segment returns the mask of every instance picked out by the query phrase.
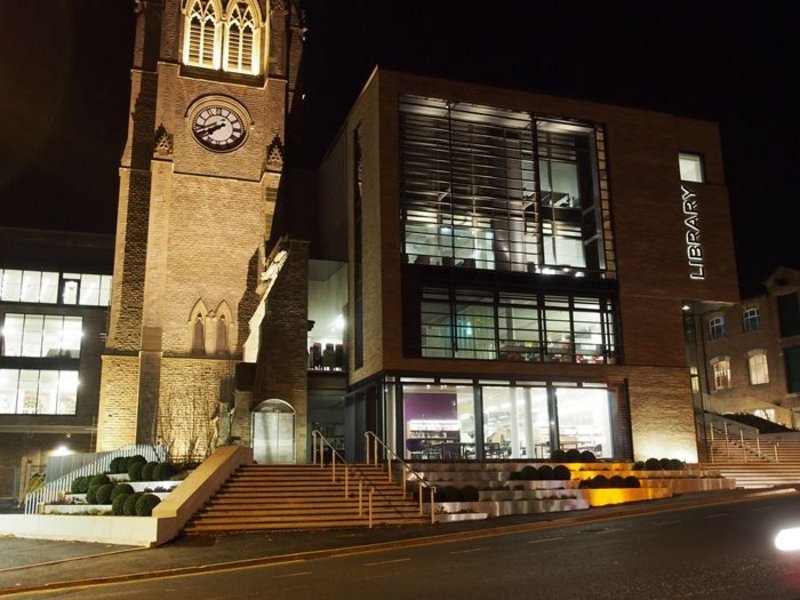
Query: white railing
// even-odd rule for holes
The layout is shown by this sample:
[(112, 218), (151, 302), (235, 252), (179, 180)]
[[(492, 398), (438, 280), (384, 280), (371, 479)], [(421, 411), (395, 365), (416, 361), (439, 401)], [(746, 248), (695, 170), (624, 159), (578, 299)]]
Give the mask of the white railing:
[[(366, 463), (370, 465), (372, 460), (376, 466), (378, 463), (379, 448), (383, 448), (386, 454), (386, 463), (388, 482), (392, 483), (392, 460), (401, 465), (401, 476), (403, 493), (406, 494), (407, 490), (408, 475), (413, 475), (418, 487), (419, 511), (420, 515), (424, 515), (423, 500), (423, 489), (428, 488), (430, 495), (430, 504), (431, 508), (430, 513), (431, 523), (435, 525), (436, 519), (434, 505), (435, 494), (437, 488), (429, 482), (393, 451), (372, 431), (365, 432), (366, 458)], [(371, 444), (373, 448), (372, 453), (370, 449)], [(372, 440), (372, 445), (370, 442), (370, 437)]]
[(48, 482), (38, 489), (25, 495), (24, 512), (28, 514), (36, 514), (39, 506), (59, 500), (64, 493), (69, 493), (73, 481), (78, 477), (99, 474), (107, 471), (111, 462), (114, 458), (127, 456), (142, 455), (149, 461), (162, 462), (167, 459), (167, 449), (161, 446), (143, 445), (132, 445), (108, 452), (97, 454), (96, 460), (56, 479)]

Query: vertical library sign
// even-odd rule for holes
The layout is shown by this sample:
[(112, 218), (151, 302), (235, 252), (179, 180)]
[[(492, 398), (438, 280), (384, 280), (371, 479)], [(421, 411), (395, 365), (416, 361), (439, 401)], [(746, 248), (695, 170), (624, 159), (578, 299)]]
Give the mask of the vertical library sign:
[(701, 239), (701, 233), (700, 229), (698, 201), (697, 195), (682, 184), (681, 189), (682, 210), (684, 215), (685, 237), (686, 252), (689, 266), (689, 277), (694, 280), (701, 280), (705, 279), (705, 271), (704, 254)]

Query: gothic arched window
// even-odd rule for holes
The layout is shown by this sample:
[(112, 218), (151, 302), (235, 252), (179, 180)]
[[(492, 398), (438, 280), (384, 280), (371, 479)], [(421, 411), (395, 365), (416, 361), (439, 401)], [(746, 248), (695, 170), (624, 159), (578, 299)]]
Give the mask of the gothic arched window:
[(217, 321), (217, 325), (216, 348), (217, 354), (226, 354), (229, 352), (228, 343), (228, 325), (224, 315), (221, 315)]
[(204, 318), (199, 312), (194, 321), (192, 332), (192, 339), (191, 350), (192, 354), (205, 354), (205, 337)]
[(224, 66), (225, 70), (252, 74), (258, 73), (259, 65), (260, 30), (256, 19), (256, 15), (250, 2), (243, 0), (232, 2), (226, 21), (225, 30)]
[(219, 68), (220, 62), (219, 44), (221, 31), (221, 26), (218, 5), (214, 0), (190, 0), (186, 13), (186, 22), (184, 38), (184, 64), (209, 68)]

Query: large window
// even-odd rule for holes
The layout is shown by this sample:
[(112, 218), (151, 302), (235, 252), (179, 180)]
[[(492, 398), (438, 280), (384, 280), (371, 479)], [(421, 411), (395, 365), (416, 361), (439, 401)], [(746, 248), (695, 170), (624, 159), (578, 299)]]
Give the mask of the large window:
[(742, 318), (743, 332), (747, 333), (759, 330), (761, 328), (760, 319), (760, 311), (758, 305), (752, 305), (743, 309)]
[(755, 385), (769, 383), (769, 375), (766, 351), (761, 349), (748, 352), (748, 357), (747, 361), (750, 384)]
[(76, 403), (78, 383), (78, 371), (54, 370), (0, 369), (0, 414), (72, 415), (76, 413)]
[(712, 367), (713, 379), (713, 389), (716, 391), (731, 388), (731, 369), (729, 357), (717, 357), (710, 361)]
[(451, 460), (480, 458), (549, 459), (554, 448), (588, 450), (600, 457), (609, 458), (614, 456), (614, 449), (611, 410), (612, 395), (604, 384), (548, 383), (513, 385), (508, 382), (485, 383), (477, 386), (466, 382), (462, 384), (435, 384), (409, 383), (403, 385), (403, 411), (406, 458), (414, 460)]
[(5, 317), (2, 330), (2, 356), (25, 357), (65, 357), (78, 358), (80, 354), (82, 317), (47, 315), (30, 315), (7, 313)]
[(426, 357), (593, 363), (615, 363), (617, 354), (613, 304), (609, 298), (544, 295), (526, 295), (502, 292), (490, 292), (436, 288), (424, 288), (420, 309), (420, 354)]
[(410, 263), (483, 269), (545, 273), (568, 273), (579, 276), (614, 272), (603, 132), (598, 127), (538, 118), (528, 113), (407, 95), (401, 97), (401, 188), (406, 260)]
[(247, 0), (233, 0), (229, 5), (227, 13), (223, 15), (218, 11), (218, 3), (213, 0), (194, 0), (189, 3), (186, 10), (184, 39), (183, 62), (188, 65), (212, 69), (222, 69), (226, 71), (250, 74), (260, 73), (260, 53), (262, 29), (257, 9), (253, 3)]
[(726, 337), (726, 325), (724, 316), (715, 316), (708, 319), (708, 340), (718, 340)]
[(7, 269), (0, 269), (0, 300), (7, 302), (18, 302), (93, 306), (108, 306), (110, 302), (112, 283), (112, 277), (108, 275), (48, 272)]

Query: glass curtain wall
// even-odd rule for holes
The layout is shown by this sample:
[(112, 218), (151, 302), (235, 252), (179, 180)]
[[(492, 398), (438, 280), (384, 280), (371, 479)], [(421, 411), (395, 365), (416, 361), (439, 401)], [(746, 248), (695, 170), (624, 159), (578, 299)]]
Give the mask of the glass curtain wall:
[(614, 272), (614, 262), (610, 247), (610, 222), (603, 132), (599, 127), (535, 118), (530, 113), (437, 99), (403, 95), (400, 100), (401, 144), (401, 186), (406, 262), (417, 264), (542, 273), (568, 272), (580, 276)]
[(480, 385), (402, 384), (402, 412), (404, 456), (409, 460), (532, 459), (548, 460), (553, 449), (591, 451), (598, 457), (609, 458), (614, 456), (614, 437), (611, 410), (612, 395), (604, 384), (587, 384), (582, 388), (573, 384), (543, 383), (539, 385), (486, 384)]
[(566, 362), (612, 364), (617, 363), (617, 342), (614, 321), (614, 308), (610, 298), (545, 295), (529, 295), (501, 292), (488, 292), (455, 289), (423, 288), (420, 310), (420, 352), (423, 357), (428, 357), (548, 362)]

